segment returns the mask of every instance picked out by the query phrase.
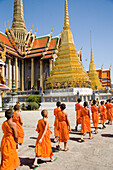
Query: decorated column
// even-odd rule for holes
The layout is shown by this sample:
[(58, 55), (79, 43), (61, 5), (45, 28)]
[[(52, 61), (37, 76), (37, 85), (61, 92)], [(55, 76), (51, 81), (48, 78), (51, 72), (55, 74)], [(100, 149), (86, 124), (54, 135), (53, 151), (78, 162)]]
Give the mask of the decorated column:
[(8, 86), (11, 90), (11, 59), (8, 59)]
[(43, 93), (43, 61), (40, 61), (40, 85), (41, 93)]
[(15, 58), (15, 84), (16, 90), (18, 88), (17, 75), (17, 58)]
[(24, 60), (22, 60), (22, 91), (24, 91)]
[(31, 89), (34, 85), (34, 58), (31, 58)]

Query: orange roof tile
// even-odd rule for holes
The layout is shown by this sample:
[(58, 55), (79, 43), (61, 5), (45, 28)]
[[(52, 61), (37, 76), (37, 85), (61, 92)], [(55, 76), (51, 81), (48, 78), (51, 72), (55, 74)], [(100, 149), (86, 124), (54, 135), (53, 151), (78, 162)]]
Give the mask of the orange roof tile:
[(49, 49), (53, 49), (56, 48), (56, 45), (58, 41), (58, 38), (54, 38), (53, 40), (52, 38), (50, 44)]
[(45, 36), (47, 37), (36, 38), (33, 44), (33, 47), (31, 48), (39, 48), (46, 47), (47, 43), (49, 39), (49, 36)]
[(7, 36), (4, 34), (0, 32), (0, 41), (1, 41), (6, 44), (10, 46), (12, 46)]

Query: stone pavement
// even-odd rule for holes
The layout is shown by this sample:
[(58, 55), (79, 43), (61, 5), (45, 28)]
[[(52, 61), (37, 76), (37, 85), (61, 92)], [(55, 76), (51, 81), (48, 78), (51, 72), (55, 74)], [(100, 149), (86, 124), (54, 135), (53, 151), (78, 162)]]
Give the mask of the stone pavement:
[[(81, 136), (80, 135), (80, 125), (79, 128), (79, 132), (74, 132), (75, 120), (75, 112), (72, 110), (67, 110), (72, 130), (70, 134), (70, 139), (68, 143), (69, 151), (65, 152), (63, 150), (63, 143), (62, 146), (62, 150), (58, 152), (56, 149), (56, 144), (52, 142), (52, 147), (54, 154), (58, 159), (54, 162), (52, 163), (47, 159), (42, 158), (38, 161), (41, 165), (41, 167), (36, 169), (45, 170), (57, 170), (55, 169), (62, 170), (113, 170), (113, 126), (111, 125), (107, 125), (106, 124), (107, 128), (103, 130), (101, 128), (101, 124), (99, 124), (98, 134), (96, 135), (93, 133), (94, 129), (92, 123), (92, 134), (94, 138), (93, 140), (88, 139), (88, 134), (86, 134), (84, 143), (80, 143), (79, 140)], [(37, 134), (35, 131), (38, 120), (41, 118), (40, 111), (25, 111), (21, 113), (23, 114), (22, 115), (24, 123), (23, 129), (24, 127), (25, 136), (23, 145), (20, 148), (23, 150), (17, 154), (19, 155), (21, 161), (21, 165), (16, 169), (18, 170), (27, 170), (32, 169), (32, 165), (34, 160), (35, 155), (34, 151)], [(53, 127), (54, 121), (53, 111), (49, 111), (49, 118), (48, 118), (50, 126), (50, 130), (54, 131)], [(2, 138), (2, 132), (1, 127), (2, 123), (5, 119), (4, 117), (0, 119), (0, 142)], [(53, 135), (52, 135), (51, 138), (53, 142)]]

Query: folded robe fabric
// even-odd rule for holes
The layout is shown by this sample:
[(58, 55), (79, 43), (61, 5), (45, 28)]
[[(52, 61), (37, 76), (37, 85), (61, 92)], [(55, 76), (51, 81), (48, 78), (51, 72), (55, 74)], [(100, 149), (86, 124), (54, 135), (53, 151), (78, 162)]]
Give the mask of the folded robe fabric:
[(16, 112), (14, 110), (14, 114), (13, 121), (17, 124), (18, 138), (18, 142), (20, 146), (21, 144), (22, 146), (24, 137), (24, 133), (21, 123), (20, 125), (19, 117), (16, 116)]
[(4, 135), (1, 142), (1, 165), (0, 170), (13, 170), (17, 168), (20, 164), (20, 161), (17, 154), (16, 149), (16, 143), (14, 139), (14, 136), (13, 131), (9, 126), (7, 121), (5, 121), (4, 123), (3, 121), (2, 128)]
[(37, 157), (51, 157), (53, 156), (52, 147), (51, 149), (51, 144), (50, 135), (53, 133), (49, 130), (49, 126), (48, 124), (47, 130), (42, 140), (42, 142), (40, 145), (39, 140), (40, 140), (45, 129), (45, 124), (43, 119), (41, 119), (40, 121), (39, 119), (36, 130), (39, 134), (38, 135), (37, 142), (36, 140), (35, 152)]
[(59, 114), (58, 115), (59, 127), (59, 141), (62, 142), (67, 142), (69, 139), (69, 132), (68, 128), (67, 119), (66, 115), (61, 111), (57, 113)]
[(60, 110), (60, 108), (57, 108), (55, 109), (54, 110), (55, 119), (54, 124), (54, 136), (59, 136), (58, 123), (59, 125), (58, 118), (58, 113)]

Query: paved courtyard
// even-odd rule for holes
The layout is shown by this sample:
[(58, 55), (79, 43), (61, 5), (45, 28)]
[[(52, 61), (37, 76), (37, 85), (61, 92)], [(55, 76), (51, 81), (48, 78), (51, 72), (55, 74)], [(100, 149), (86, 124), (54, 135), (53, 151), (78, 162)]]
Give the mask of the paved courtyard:
[[(70, 134), (70, 139), (68, 143), (69, 151), (65, 152), (63, 150), (63, 143), (62, 146), (62, 150), (58, 152), (56, 149), (56, 144), (52, 142), (52, 147), (54, 154), (58, 158), (56, 162), (51, 163), (48, 159), (41, 158), (39, 161), (41, 167), (37, 169), (44, 170), (57, 170), (55, 169), (62, 170), (113, 170), (113, 125), (107, 125), (106, 124), (107, 128), (103, 130), (101, 128), (101, 124), (99, 124), (98, 134), (96, 135), (93, 133), (94, 129), (92, 124), (92, 134), (94, 138), (93, 140), (89, 140), (88, 138), (88, 134), (86, 134), (84, 143), (79, 143), (80, 137), (80, 127), (79, 125), (79, 130), (78, 132), (74, 132), (75, 120), (75, 112), (72, 110), (67, 110), (72, 130)], [(32, 165), (34, 160), (35, 155), (34, 151), (36, 139), (38, 134), (35, 131), (38, 120), (41, 118), (40, 111), (23, 111), (22, 114), (23, 119), (24, 123), (23, 128), (24, 128), (25, 136), (23, 145), (20, 147), (22, 151), (18, 153), (18, 155), (21, 161), (21, 165), (16, 169), (18, 170), (27, 170), (32, 169)], [(53, 133), (54, 129), (53, 124), (54, 124), (54, 120), (53, 111), (49, 111), (49, 118), (48, 118), (50, 126), (50, 129)], [(2, 122), (6, 119), (3, 117), (1, 118), (0, 119), (0, 142), (2, 138), (2, 132), (1, 128)], [(53, 142), (54, 133), (51, 137), (51, 138)]]

